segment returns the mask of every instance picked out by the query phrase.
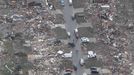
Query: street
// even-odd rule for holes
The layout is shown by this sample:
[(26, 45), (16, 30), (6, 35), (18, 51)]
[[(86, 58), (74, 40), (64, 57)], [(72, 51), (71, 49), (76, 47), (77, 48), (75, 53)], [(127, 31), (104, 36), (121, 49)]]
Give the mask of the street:
[(72, 51), (72, 60), (73, 64), (77, 67), (76, 75), (82, 75), (84, 70), (83, 71), (83, 67), (79, 64), (79, 62), (82, 57), (82, 55), (80, 43), (81, 43), (80, 39), (76, 39), (75, 35), (74, 30), (75, 29), (77, 28), (77, 24), (75, 20), (73, 22), (72, 17), (73, 13), (74, 15), (73, 11), (73, 7), (71, 6), (69, 6), (69, 4), (68, 0), (64, 0), (64, 4), (65, 4), (63, 8), (64, 8), (63, 11), (64, 19), (66, 24), (65, 25), (66, 31), (71, 33), (71, 38), (70, 36), (69, 42), (73, 42), (75, 45), (75, 46)]

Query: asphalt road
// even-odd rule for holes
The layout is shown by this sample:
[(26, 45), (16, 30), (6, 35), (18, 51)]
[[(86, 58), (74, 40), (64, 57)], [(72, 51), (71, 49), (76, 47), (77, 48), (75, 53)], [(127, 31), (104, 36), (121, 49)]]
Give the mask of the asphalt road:
[(74, 29), (77, 28), (78, 25), (77, 25), (76, 21), (73, 21), (71, 17), (72, 17), (73, 13), (73, 6), (69, 6), (69, 4), (68, 0), (64, 0), (64, 4), (65, 4), (63, 8), (63, 12), (64, 18), (66, 24), (65, 25), (66, 31), (71, 33), (71, 36), (69, 40), (68, 38), (69, 42), (74, 42), (75, 44), (75, 46), (72, 51), (72, 60), (73, 64), (77, 67), (77, 71), (76, 71), (75, 75), (82, 75), (83, 73), (83, 68), (84, 67), (80, 66), (79, 62), (82, 57), (82, 53), (80, 43), (81, 43), (80, 39), (76, 39), (74, 32)]

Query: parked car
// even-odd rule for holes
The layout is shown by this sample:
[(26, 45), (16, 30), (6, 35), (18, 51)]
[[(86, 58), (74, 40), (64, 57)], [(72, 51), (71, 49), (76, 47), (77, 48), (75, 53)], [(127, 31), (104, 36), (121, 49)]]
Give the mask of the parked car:
[(72, 6), (72, 0), (69, 0), (69, 5)]
[(72, 17), (72, 20), (74, 20), (76, 19), (75, 15), (72, 15), (71, 19)]
[(74, 29), (74, 33), (76, 38), (78, 39), (79, 38), (78, 29), (76, 29), (78, 28)]
[(97, 67), (91, 67), (90, 69), (92, 74), (99, 74), (99, 69), (98, 71)]
[(84, 72), (83, 75), (88, 75), (88, 74)]
[(71, 75), (71, 73), (66, 73), (63, 75)]
[(88, 51), (88, 58), (96, 58), (96, 53), (92, 51)]
[(73, 67), (74, 71), (77, 71), (77, 68), (74, 64)]
[(90, 41), (88, 37), (81, 37), (81, 42), (84, 43), (89, 43)]
[(71, 69), (66, 69), (65, 72), (70, 72), (70, 73), (74, 71)]
[(71, 33), (69, 32), (67, 32), (67, 36), (70, 38), (71, 37)]
[(64, 2), (64, 0), (60, 0), (60, 3), (63, 7), (65, 5)]
[(80, 64), (82, 67), (85, 63), (83, 58), (81, 58), (80, 60)]
[(69, 43), (67, 44), (71, 47), (75, 47), (75, 44), (73, 43)]

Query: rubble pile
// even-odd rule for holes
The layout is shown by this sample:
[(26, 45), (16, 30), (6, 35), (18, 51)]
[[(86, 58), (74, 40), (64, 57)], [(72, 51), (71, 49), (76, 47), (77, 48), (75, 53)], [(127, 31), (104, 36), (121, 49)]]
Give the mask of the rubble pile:
[[(58, 63), (62, 60), (58, 57), (57, 56), (57, 52), (56, 54), (55, 48), (60, 48), (60, 47), (65, 44), (59, 44), (62, 43), (55, 38), (54, 39), (55, 35), (51, 29), (54, 25), (52, 21), (51, 20), (53, 19), (53, 15), (51, 15), (48, 11), (47, 7), (43, 7), (34, 6), (26, 8), (22, 8), (16, 9), (17, 8), (12, 9), (10, 13), (0, 17), (0, 23), (2, 24), (6, 24), (10, 25), (9, 29), (8, 30), (7, 35), (3, 34), (7, 37), (12, 37), (16, 38), (16, 34), (20, 34), (20, 36), (25, 40), (25, 44), (24, 42), (23, 46), (28, 47), (29, 47), (33, 50), (26, 56), (28, 56), (28, 60), (33, 64), (33, 69), (35, 74), (36, 73), (38, 74), (40, 71), (40, 74), (45, 72), (45, 75), (51, 75), (49, 74), (56, 75), (54, 74), (59, 75), (59, 65), (62, 63)], [(20, 39), (12, 39), (12, 38), (8, 40), (16, 41)], [(3, 49), (0, 49), (0, 54), (2, 50)]]
[[(113, 74), (120, 73), (124, 75), (128, 74), (129, 72), (130, 74), (130, 69), (128, 63), (130, 63), (130, 57), (128, 48), (129, 42), (129, 40), (126, 33), (117, 25), (116, 24), (113, 19), (114, 19), (115, 14), (116, 16), (116, 10), (117, 12), (115, 5), (116, 7), (116, 1), (112, 0), (107, 3), (95, 3), (94, 5), (94, 3), (89, 6), (89, 8), (86, 8), (86, 12), (88, 12), (93, 15), (92, 18), (93, 21), (92, 21), (94, 25), (94, 27), (98, 27), (96, 28), (98, 32), (99, 41), (102, 43), (103, 43), (109, 47), (109, 50), (103, 52), (103, 54), (104, 54), (106, 55), (102, 57), (104, 58), (103, 60), (106, 66), (112, 66), (112, 69), (111, 67), (107, 67), (110, 68)], [(92, 11), (87, 11), (90, 10)], [(114, 70), (113, 68), (114, 66)], [(94, 10), (91, 10), (92, 9)]]
[[(28, 40), (31, 42), (29, 42), (32, 49), (32, 51), (30, 55), (34, 55), (30, 58), (28, 59), (34, 58), (34, 60), (30, 62), (34, 63), (33, 64), (35, 68), (32, 69), (36, 71), (35, 72), (43, 71), (44, 72), (48, 72), (44, 74), (53, 74), (51, 75), (59, 73), (58, 66), (61, 63), (57, 63), (61, 60), (59, 58), (55, 57), (54, 46), (53, 44), (48, 46), (49, 43), (53, 41), (54, 43), (54, 40), (48, 41), (50, 39), (54, 37), (55, 37), (55, 35), (51, 30), (51, 25), (53, 25), (53, 23), (47, 18), (49, 18), (48, 14), (49, 16), (48, 12), (46, 13), (47, 12), (42, 12), (46, 15), (43, 17), (42, 15), (44, 14), (41, 14), (37, 15), (29, 20), (26, 21), (26, 27), (24, 27), (25, 30), (23, 32), (25, 35), (30, 36), (33, 38)], [(37, 55), (37, 59), (36, 57)]]

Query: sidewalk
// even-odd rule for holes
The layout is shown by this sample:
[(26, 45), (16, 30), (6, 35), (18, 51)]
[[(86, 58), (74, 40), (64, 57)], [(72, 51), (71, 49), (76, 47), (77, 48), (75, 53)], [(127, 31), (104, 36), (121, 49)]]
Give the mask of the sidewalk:
[(79, 26), (77, 27), (89, 27), (93, 28), (92, 24), (90, 23), (81, 23), (77, 25)]
[[(80, 23), (82, 24), (78, 24), (78, 28), (83, 27), (89, 27), (93, 28), (94, 27), (90, 24), (92, 23)], [(51, 27), (53, 28), (60, 27), (64, 29), (65, 29), (65, 24), (55, 24), (56, 25)]]
[(77, 13), (84, 12), (84, 8), (75, 8), (77, 9), (73, 9), (73, 13)]
[(63, 14), (63, 12), (59, 9), (55, 9), (57, 10), (52, 10), (51, 13), (54, 14)]
[[(58, 9), (54, 10), (51, 10), (51, 13), (54, 14), (63, 14), (62, 10)], [(73, 13), (77, 13), (84, 12), (84, 8), (76, 8), (78, 9), (73, 9)]]
[(52, 29), (57, 27), (61, 27), (61, 28), (65, 29), (65, 25), (63, 24), (54, 24), (56, 25), (52, 26)]

